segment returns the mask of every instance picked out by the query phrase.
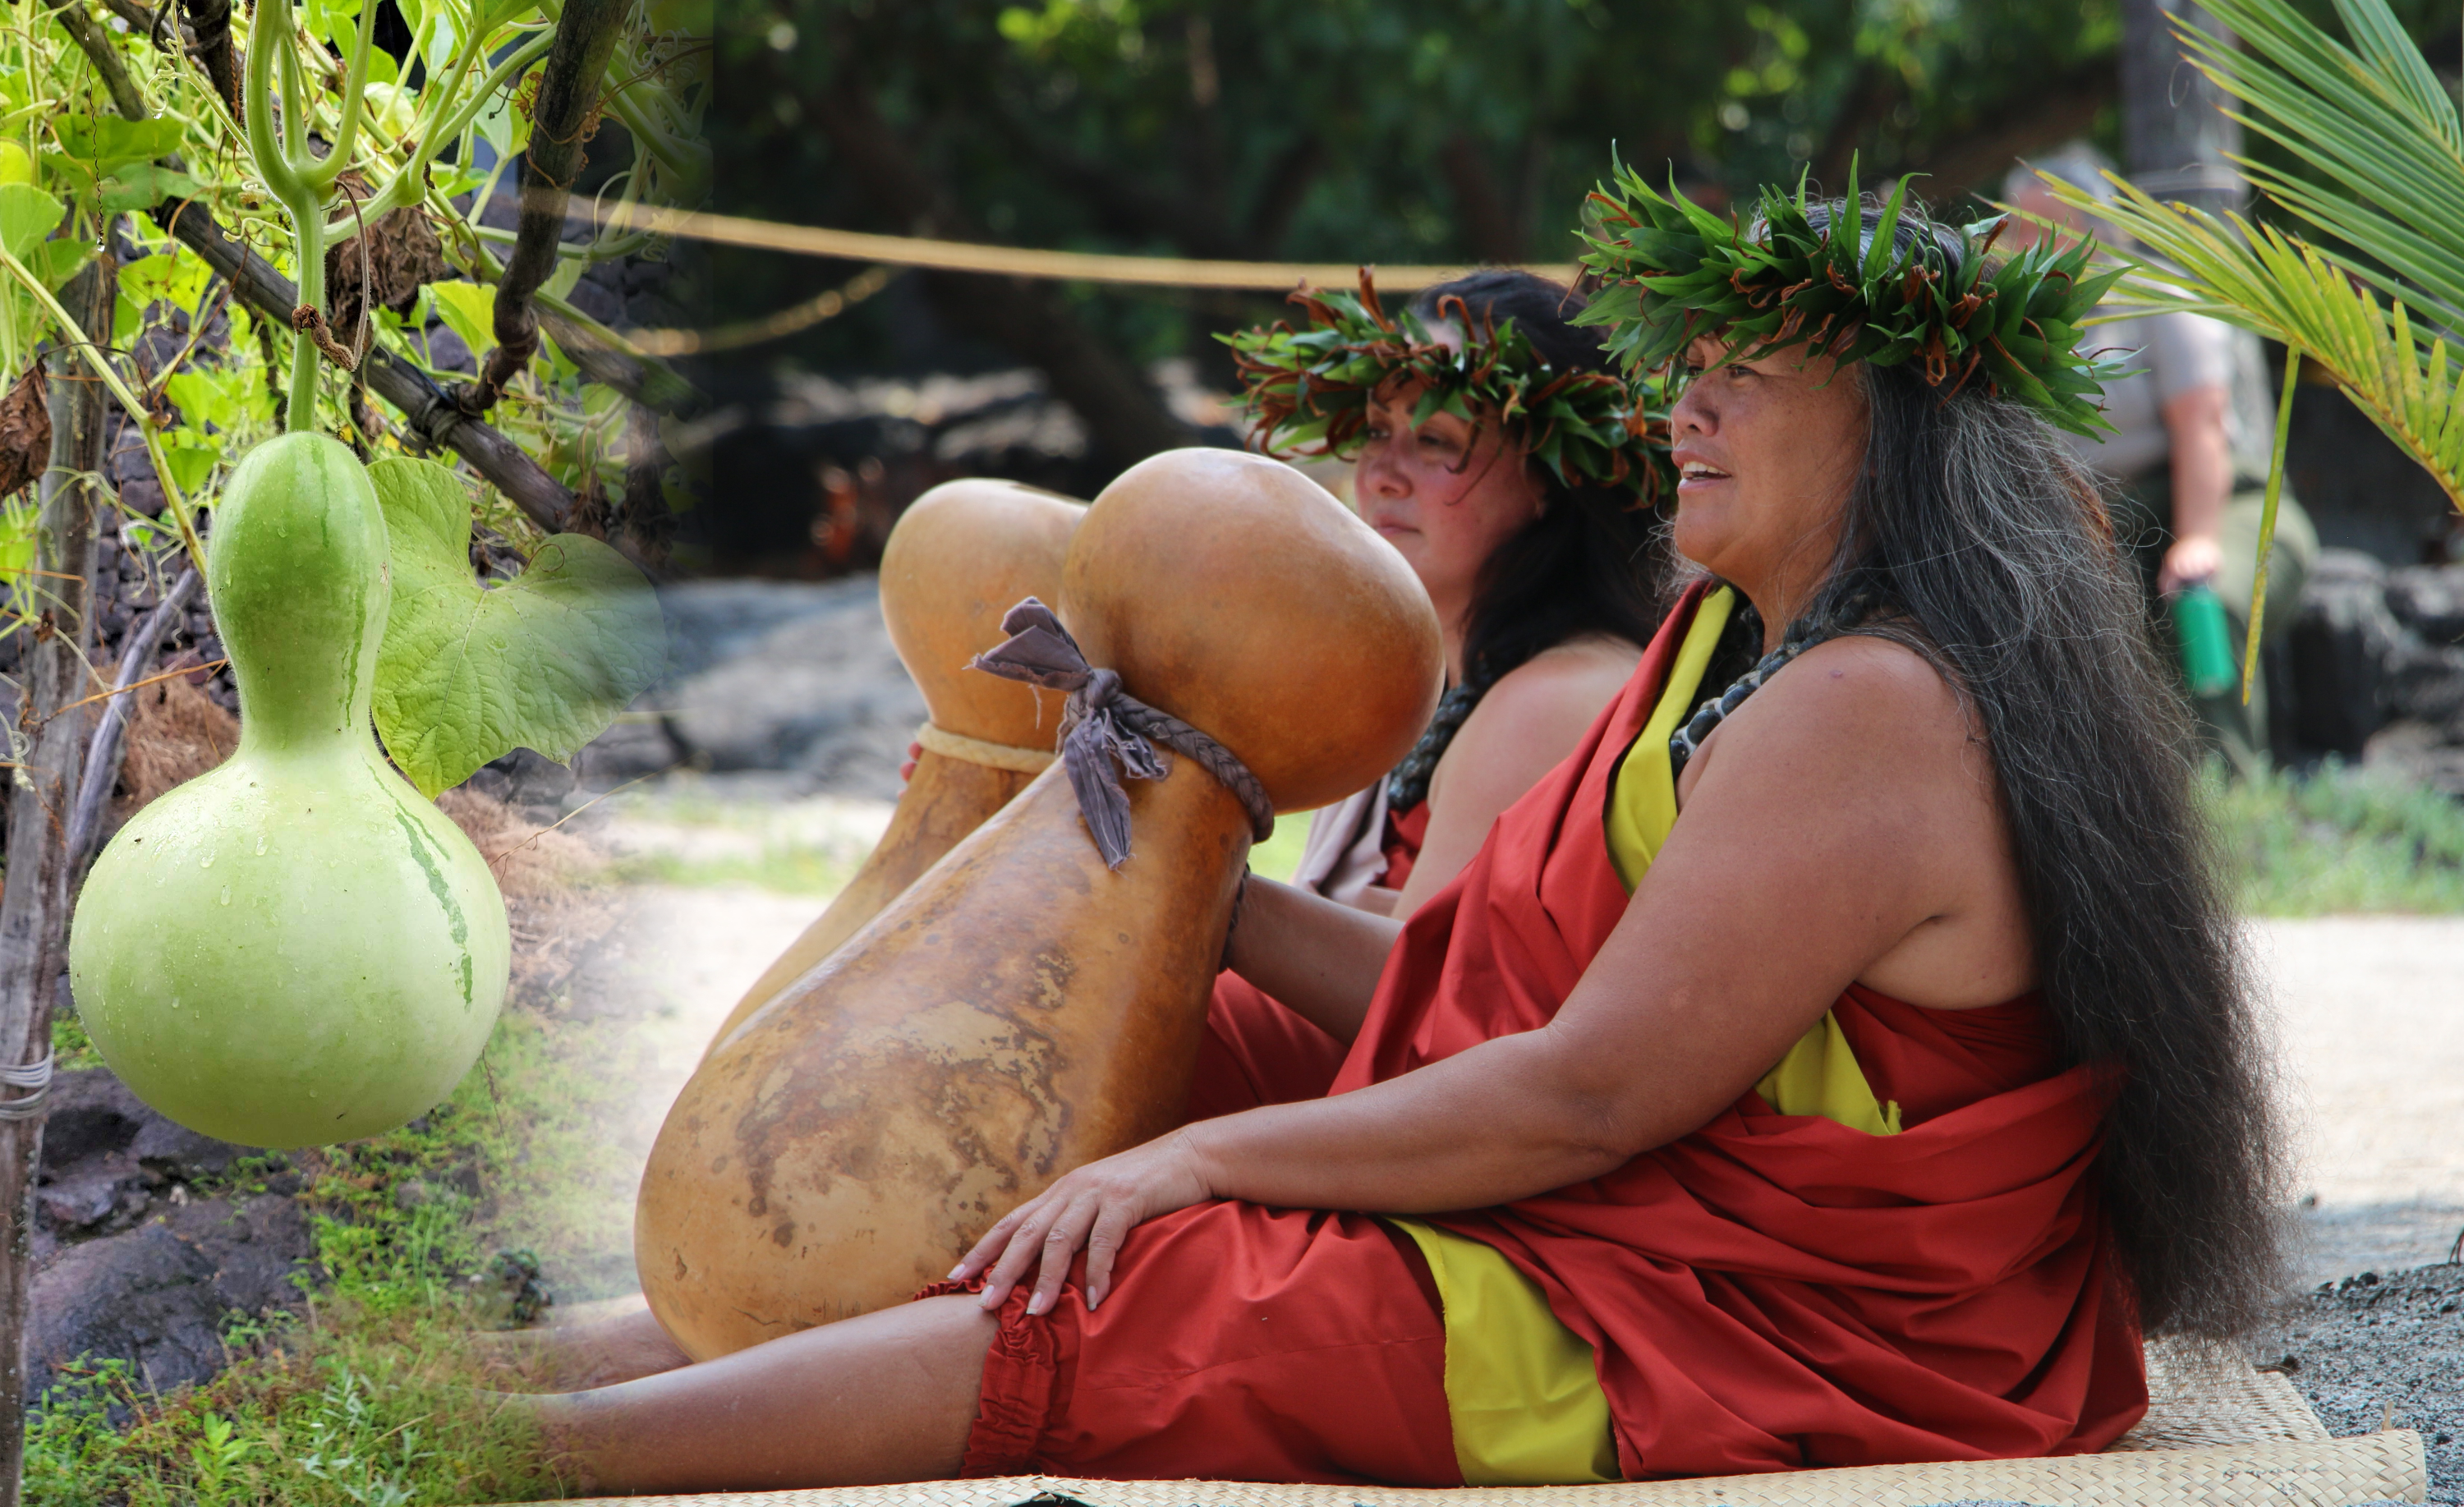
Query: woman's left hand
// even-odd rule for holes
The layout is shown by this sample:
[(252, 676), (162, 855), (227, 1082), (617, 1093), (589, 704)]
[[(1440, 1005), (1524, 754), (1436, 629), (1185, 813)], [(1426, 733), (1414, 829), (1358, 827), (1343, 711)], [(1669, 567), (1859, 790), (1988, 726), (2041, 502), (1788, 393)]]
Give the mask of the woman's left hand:
[(1088, 1259), (1086, 1302), (1092, 1311), (1109, 1292), (1114, 1258), (1129, 1231), (1139, 1223), (1214, 1197), (1186, 1127), (1155, 1141), (1075, 1169), (1001, 1219), (951, 1274), (951, 1280), (966, 1280), (982, 1272), (988, 1276), (980, 1303), (987, 1311), (998, 1307), (1040, 1258), (1041, 1266), (1026, 1308), (1030, 1316), (1045, 1313), (1054, 1305), (1077, 1252), (1084, 1247)]

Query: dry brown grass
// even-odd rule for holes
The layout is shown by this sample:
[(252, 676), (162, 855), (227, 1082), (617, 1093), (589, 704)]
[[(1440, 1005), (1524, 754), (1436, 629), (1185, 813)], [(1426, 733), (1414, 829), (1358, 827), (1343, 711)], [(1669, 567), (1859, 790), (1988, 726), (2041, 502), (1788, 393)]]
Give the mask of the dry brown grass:
[(216, 767), (235, 749), (239, 734), (238, 720), (183, 676), (152, 683), (129, 693), (128, 723), (123, 735), (124, 757), (109, 819), (114, 828), (165, 792)]

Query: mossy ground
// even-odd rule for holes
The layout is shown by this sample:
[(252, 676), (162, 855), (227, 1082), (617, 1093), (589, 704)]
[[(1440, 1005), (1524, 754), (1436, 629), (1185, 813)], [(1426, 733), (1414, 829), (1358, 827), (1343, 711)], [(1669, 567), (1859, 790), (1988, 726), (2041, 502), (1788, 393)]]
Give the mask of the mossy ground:
[[(156, 1397), (121, 1364), (88, 1365), (55, 1388), (29, 1432), (27, 1500), (35, 1507), (402, 1507), (537, 1499), (562, 1494), (519, 1419), (489, 1401), (468, 1334), (505, 1323), (512, 1296), (490, 1263), (504, 1249), (538, 1251), (565, 1272), (622, 1259), (631, 1168), (604, 1134), (605, 1112), (626, 1077), (621, 1052), (602, 1023), (569, 1019), (551, 1010), (508, 1012), (482, 1061), (449, 1103), (410, 1127), (360, 1144), (295, 1156), (316, 1213), (317, 1258), (308, 1310), (300, 1318), (235, 1321), (229, 1335), (235, 1362), (212, 1382)], [(2246, 911), (2270, 916), (2364, 910), (2464, 912), (2464, 805), (2420, 790), (2332, 766), (2313, 775), (2233, 786), (2211, 776), (2202, 790)], [(633, 859), (611, 878), (671, 884), (752, 884), (798, 895), (830, 892), (862, 857), (834, 840), (773, 844), (761, 859)], [(1298, 860), (1307, 821), (1287, 819), (1252, 860), (1260, 873), (1287, 876)], [(666, 822), (742, 827), (743, 812), (667, 808)], [(56, 1029), (63, 1062), (92, 1052), (72, 1019)], [(241, 1164), (234, 1180), (263, 1176), (263, 1168)]]
[[(157, 1396), (121, 1362), (78, 1365), (52, 1387), (29, 1428), (25, 1498), (33, 1507), (399, 1507), (537, 1499), (563, 1495), (530, 1429), (484, 1389), (504, 1380), (474, 1354), (471, 1335), (504, 1326), (536, 1297), (521, 1252), (603, 1248), (624, 1237), (608, 1228), (610, 1159), (593, 1123), (598, 1080), (577, 1032), (549, 1018), (509, 1012), (482, 1060), (449, 1102), (408, 1127), (365, 1142), (289, 1155), (312, 1211), (316, 1268), (302, 1278), (308, 1302), (300, 1315), (232, 1316), (225, 1334), (233, 1364), (209, 1382)], [(229, 1181), (243, 1190), (279, 1162), (265, 1157), (234, 1164)]]

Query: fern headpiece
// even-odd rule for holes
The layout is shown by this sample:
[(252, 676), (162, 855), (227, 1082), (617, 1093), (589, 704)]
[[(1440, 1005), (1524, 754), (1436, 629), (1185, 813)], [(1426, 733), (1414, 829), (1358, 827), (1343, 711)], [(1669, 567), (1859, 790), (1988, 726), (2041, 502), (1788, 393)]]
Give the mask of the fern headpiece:
[(1373, 400), (1416, 381), (1423, 385), (1411, 421), (1417, 426), (1441, 411), (1465, 419), (1477, 432), (1489, 423), (1565, 483), (1632, 491), (1645, 506), (1666, 494), (1672, 484), (1664, 404), (1654, 403), (1658, 382), (1630, 383), (1610, 372), (1588, 369), (1559, 370), (1547, 363), (1512, 320), (1474, 319), (1461, 296), (1442, 296), (1433, 314), (1462, 331), (1460, 346), (1441, 342), (1408, 308), (1390, 317), (1380, 303), (1369, 269), (1361, 269), (1359, 292), (1301, 290), (1290, 297), (1309, 317), (1300, 330), (1284, 321), (1220, 338), (1232, 348), (1252, 419), (1252, 436), (1268, 454), (1327, 454), (1349, 459), (1360, 451)]
[[(1610, 349), (1633, 373), (1659, 369), (1699, 337), (1715, 334), (1731, 343), (1722, 364), (1791, 350), (1885, 366), (1921, 361), (1925, 380), (1948, 397), (1972, 381), (2032, 407), (2062, 428), (2092, 437), (2110, 430), (2095, 399), (2128, 368), (2120, 357), (2078, 350), (2082, 323), (2123, 270), (2091, 271), (2092, 239), (2057, 248), (2049, 237), (2014, 256), (1990, 254), (2007, 216), (1951, 229), (1931, 225), (1900, 180), (1866, 240), (1854, 165), (1847, 184), (1850, 213), (1817, 229), (1804, 177), (1793, 193), (1766, 185), (1750, 223), (1713, 215), (1671, 188), (1664, 196), (1621, 163), (1590, 199), (1599, 225), (1582, 260), (1603, 282), (1574, 322), (1607, 326)], [(1925, 229), (1903, 251), (1893, 245), (1903, 218)], [(1965, 245), (1956, 258), (1936, 236), (1947, 229)]]

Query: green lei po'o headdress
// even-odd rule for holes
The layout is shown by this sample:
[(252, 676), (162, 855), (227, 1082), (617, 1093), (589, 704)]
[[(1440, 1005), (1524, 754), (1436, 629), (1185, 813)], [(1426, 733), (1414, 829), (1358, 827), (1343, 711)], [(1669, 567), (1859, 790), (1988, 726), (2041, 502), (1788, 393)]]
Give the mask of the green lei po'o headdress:
[(1674, 478), (1667, 458), (1666, 407), (1639, 395), (1658, 391), (1655, 384), (1631, 385), (1608, 371), (1551, 369), (1512, 321), (1474, 320), (1459, 295), (1441, 297), (1435, 314), (1464, 332), (1460, 349), (1438, 342), (1408, 308), (1393, 318), (1381, 308), (1369, 269), (1363, 268), (1359, 293), (1297, 291), (1289, 300), (1308, 311), (1309, 324), (1297, 332), (1283, 322), (1220, 338), (1233, 349), (1253, 420), (1252, 434), (1267, 453), (1329, 454), (1347, 459), (1358, 453), (1373, 396), (1409, 379), (1426, 383), (1411, 420), (1416, 426), (1441, 411), (1466, 419), (1477, 429), (1491, 421), (1566, 484), (1631, 490), (1645, 506), (1665, 494)]
[[(1793, 196), (1768, 185), (1749, 226), (1720, 218), (1671, 191), (1664, 197), (1622, 163), (1592, 198), (1601, 228), (1582, 260), (1605, 281), (1575, 322), (1609, 326), (1609, 346), (1634, 372), (1661, 367), (1701, 335), (1721, 335), (1733, 343), (1723, 362), (1751, 360), (1802, 345), (1808, 353), (1887, 366), (1921, 360), (1925, 381), (1948, 396), (1972, 380), (2035, 408), (2057, 426), (2090, 437), (2110, 429), (2094, 399), (2127, 368), (2122, 360), (2077, 351), (2081, 322), (2123, 271), (2090, 273), (2091, 240), (2058, 250), (2048, 238), (2013, 257), (1989, 257), (2005, 217), (1959, 229), (1969, 252), (1956, 263), (1931, 234), (1919, 235), (1905, 251), (1894, 251), (1894, 233), (1903, 216), (1924, 216), (1923, 207), (1907, 205), (1905, 178), (1893, 191), (1867, 244), (1859, 245), (1860, 213), (1820, 229), (1812, 225), (1804, 178)], [(1860, 204), (1852, 164), (1846, 203)]]

